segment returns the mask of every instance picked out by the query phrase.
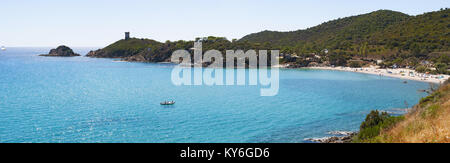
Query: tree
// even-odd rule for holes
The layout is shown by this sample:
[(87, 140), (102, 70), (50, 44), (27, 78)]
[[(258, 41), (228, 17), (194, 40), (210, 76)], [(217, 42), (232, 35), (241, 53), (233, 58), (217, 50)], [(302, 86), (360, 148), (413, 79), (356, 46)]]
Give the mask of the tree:
[(349, 65), (349, 66), (353, 68), (357, 68), (361, 67), (361, 63), (356, 61), (351, 61)]
[(448, 70), (448, 68), (447, 64), (443, 63), (438, 63), (435, 65), (436, 71), (440, 74), (447, 74), (448, 72), (447, 68)]
[(416, 67), (415, 70), (420, 73), (424, 73), (430, 70), (424, 66), (421, 65), (421, 66)]

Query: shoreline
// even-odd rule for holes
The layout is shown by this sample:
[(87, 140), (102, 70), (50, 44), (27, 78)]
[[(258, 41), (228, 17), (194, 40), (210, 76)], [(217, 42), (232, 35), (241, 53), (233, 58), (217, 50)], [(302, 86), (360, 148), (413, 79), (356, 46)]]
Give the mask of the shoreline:
[[(355, 68), (347, 67), (311, 67), (293, 68), (289, 68), (287, 64), (277, 64), (279, 65), (272, 66), (272, 68), (287, 69), (301, 69), (324, 70), (339, 71), (352, 72), (361, 73), (375, 75), (383, 76), (401, 79), (432, 83), (437, 84), (443, 84), (446, 80), (450, 78), (450, 75), (446, 75), (442, 74), (435, 75), (415, 72), (415, 70), (403, 68), (393, 69), (383, 69), (372, 67)], [(173, 62), (153, 62), (160, 64), (168, 64)], [(132, 61), (120, 60), (118, 61), (112, 61), (115, 62), (134, 62)]]
[(361, 73), (375, 75), (390, 77), (395, 78), (425, 82), (431, 83), (440, 84), (444, 83), (450, 76), (441, 74), (435, 75), (422, 73), (418, 73), (413, 70), (404, 68), (392, 69), (380, 69), (373, 67), (356, 68), (344, 67), (305, 67), (305, 69), (322, 70), (342, 71), (351, 72)]
[(355, 136), (359, 133), (358, 132), (348, 131), (332, 131), (327, 133), (328, 135), (332, 135), (330, 136), (318, 138), (305, 138), (304, 141), (312, 143), (351, 143), (354, 136)]

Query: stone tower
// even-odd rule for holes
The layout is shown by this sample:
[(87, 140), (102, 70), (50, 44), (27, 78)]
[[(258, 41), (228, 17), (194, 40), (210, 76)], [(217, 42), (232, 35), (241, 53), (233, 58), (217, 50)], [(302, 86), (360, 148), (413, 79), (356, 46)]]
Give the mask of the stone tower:
[(125, 32), (125, 40), (131, 39), (130, 38), (130, 32)]

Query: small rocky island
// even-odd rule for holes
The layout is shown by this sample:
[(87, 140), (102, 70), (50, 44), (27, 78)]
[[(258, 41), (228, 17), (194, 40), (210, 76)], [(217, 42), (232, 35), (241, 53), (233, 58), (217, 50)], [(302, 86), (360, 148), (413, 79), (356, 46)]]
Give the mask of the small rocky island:
[(67, 57), (80, 56), (80, 54), (74, 53), (72, 49), (66, 46), (62, 45), (60, 46), (55, 49), (51, 49), (49, 53), (47, 54), (42, 54), (38, 56), (42, 56), (59, 57)]

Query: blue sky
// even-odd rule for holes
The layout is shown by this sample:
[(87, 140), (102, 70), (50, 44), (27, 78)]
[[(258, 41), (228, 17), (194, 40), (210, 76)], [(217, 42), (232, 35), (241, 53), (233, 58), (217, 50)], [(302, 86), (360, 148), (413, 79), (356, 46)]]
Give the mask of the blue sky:
[(386, 9), (398, 11), (411, 15), (415, 15), (450, 7), (450, 0), (382, 0), (372, 1), (350, 0), (205, 0), (107, 0), (3, 0), (0, 3), (0, 46), (43, 46), (52, 47), (62, 44), (79, 47), (102, 47), (123, 38), (124, 32), (130, 30), (132, 37), (155, 39), (159, 41), (174, 40), (190, 40), (200, 36), (223, 36), (229, 39), (242, 37), (248, 34), (265, 30), (289, 31), (308, 28), (332, 19), (366, 13), (381, 9)]

